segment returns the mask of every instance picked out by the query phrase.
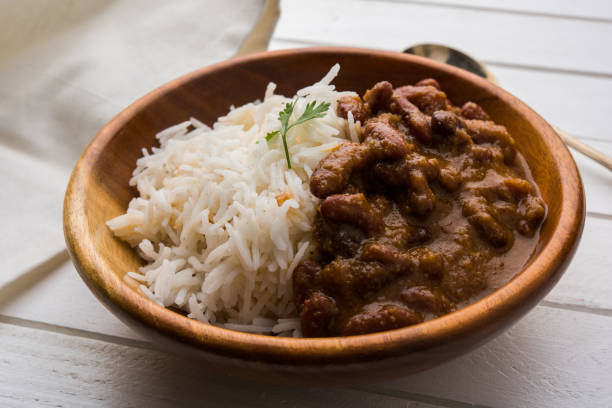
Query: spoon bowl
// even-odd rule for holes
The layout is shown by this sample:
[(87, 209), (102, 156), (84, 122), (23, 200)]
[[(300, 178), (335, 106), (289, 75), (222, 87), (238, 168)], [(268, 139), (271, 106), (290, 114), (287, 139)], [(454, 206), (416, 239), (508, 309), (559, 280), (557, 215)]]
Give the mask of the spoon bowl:
[(427, 58), (454, 66), (465, 70), (475, 74), (492, 82), (497, 83), (492, 73), (488, 70), (486, 66), (460, 50), (439, 44), (426, 43), (416, 44), (406, 49), (402, 52)]

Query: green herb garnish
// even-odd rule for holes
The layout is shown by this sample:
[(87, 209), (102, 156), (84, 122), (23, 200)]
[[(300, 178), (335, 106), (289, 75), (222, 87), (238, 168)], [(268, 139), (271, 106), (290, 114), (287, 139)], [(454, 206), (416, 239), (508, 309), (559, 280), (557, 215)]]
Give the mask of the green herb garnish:
[(291, 165), (286, 138), (287, 132), (293, 127), (304, 123), (312, 119), (318, 118), (322, 118), (330, 107), (330, 103), (326, 102), (322, 102), (317, 107), (316, 100), (306, 105), (306, 108), (302, 114), (297, 120), (290, 124), (289, 121), (294, 109), (297, 98), (293, 102), (287, 103), (283, 111), (279, 112), (278, 118), (281, 124), (281, 128), (279, 131), (269, 132), (266, 136), (266, 141), (270, 141), (274, 136), (280, 133), (282, 138), (285, 153), (289, 169), (291, 169)]

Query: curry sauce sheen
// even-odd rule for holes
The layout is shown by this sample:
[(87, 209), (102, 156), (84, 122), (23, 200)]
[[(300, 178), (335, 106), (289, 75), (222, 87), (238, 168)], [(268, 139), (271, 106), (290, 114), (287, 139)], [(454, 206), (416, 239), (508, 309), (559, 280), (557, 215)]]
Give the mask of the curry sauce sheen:
[(315, 222), (314, 235), (317, 246), (316, 253), (298, 265), (293, 274), (294, 299), (300, 315), (302, 332), (305, 337), (343, 336), (369, 333), (409, 326), (449, 313), (500, 286), (521, 270), (536, 246), (538, 230), (546, 215), (546, 207), (530, 177), (528, 168), (506, 128), (493, 122), (479, 105), (469, 101), (461, 107), (453, 106), (435, 79), (425, 79), (416, 84), (394, 88), (388, 81), (379, 82), (361, 97), (343, 97), (338, 101), (336, 112), (345, 119), (349, 112), (364, 125), (361, 143), (345, 142), (320, 162), (310, 178), (310, 191), (321, 200)]

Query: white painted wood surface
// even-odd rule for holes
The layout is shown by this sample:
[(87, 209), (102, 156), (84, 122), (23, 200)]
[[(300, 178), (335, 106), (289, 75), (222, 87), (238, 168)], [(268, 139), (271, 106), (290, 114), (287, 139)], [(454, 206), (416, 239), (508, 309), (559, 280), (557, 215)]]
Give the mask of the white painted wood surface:
[[(64, 252), (39, 265), (29, 265), (21, 278), (0, 289), (0, 407), (68, 406), (156, 407), (169, 406), (347, 406), (462, 407), (470, 405), (504, 407), (611, 407), (612, 401), (612, 233), (612, 174), (578, 153), (574, 153), (586, 188), (588, 214), (582, 242), (565, 276), (541, 304), (506, 333), (468, 355), (418, 375), (381, 383), (334, 389), (306, 389), (260, 384), (213, 373), (202, 366), (192, 367), (190, 361), (168, 355), (123, 325), (95, 299), (78, 277)], [(606, 0), (571, 1), (567, 0), (434, 0), (307, 1), (287, 0), (282, 3), (283, 13), (270, 48), (275, 49), (324, 44), (345, 45), (400, 50), (417, 42), (438, 42), (456, 46), (489, 63), (500, 83), (547, 119), (611, 155), (612, 137), (609, 119), (612, 114), (612, 3)], [(435, 29), (427, 26), (436, 20)]]
[(609, 77), (612, 72), (612, 54), (606, 52), (605, 42), (612, 36), (612, 25), (580, 20), (551, 18), (539, 15), (493, 12), (463, 8), (435, 7), (415, 2), (337, 0), (332, 2), (324, 0), (311, 0), (307, 2), (289, 1), (283, 3), (286, 12), (278, 24), (276, 35), (282, 39), (342, 45), (355, 45), (394, 50), (402, 49), (408, 43), (434, 42), (453, 45), (474, 55), (487, 62), (494, 62), (511, 66), (521, 66), (593, 74)]

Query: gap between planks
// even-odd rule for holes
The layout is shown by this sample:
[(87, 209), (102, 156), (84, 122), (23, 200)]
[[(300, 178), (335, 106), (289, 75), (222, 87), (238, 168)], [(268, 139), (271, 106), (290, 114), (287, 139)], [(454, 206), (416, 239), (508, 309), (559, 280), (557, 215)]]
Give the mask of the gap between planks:
[(349, 388), (359, 391), (365, 391), (370, 393), (388, 397), (394, 397), (402, 399), (425, 403), (428, 404), (434, 404), (449, 408), (492, 408), (487, 405), (479, 405), (453, 400), (405, 391), (398, 389), (385, 388), (375, 385), (363, 385), (361, 386), (355, 386)]
[(608, 73), (595, 71), (583, 70), (567, 69), (524, 64), (516, 64), (504, 62), (483, 60), (482, 62), (489, 66), (495, 66), (504, 68), (508, 68), (532, 71), (536, 71), (569, 75), (575, 75), (608, 79), (612, 79), (612, 73)]
[(608, 317), (612, 317), (612, 309), (602, 308), (596, 308), (582, 305), (563, 303), (552, 301), (547, 300), (543, 300), (539, 302), (539, 306), (546, 307), (563, 310), (567, 310), (576, 312), (583, 313), (598, 315)]
[(599, 212), (587, 211), (586, 214), (587, 216), (601, 219), (608, 220), (612, 220), (612, 214), (601, 213)]
[(165, 351), (152, 342), (143, 341), (130, 338), (97, 332), (65, 326), (27, 319), (3, 315), (0, 314), (0, 323), (21, 327), (46, 331), (60, 334), (68, 336), (100, 341), (108, 343), (143, 349), (159, 351)]
[(546, 12), (533, 10), (524, 10), (498, 7), (500, 8), (482, 6), (470, 4), (460, 4), (437, 1), (411, 0), (366, 0), (369, 1), (383, 3), (399, 3), (420, 5), (429, 7), (450, 8), (495, 13), (529, 16), (551, 18), (558, 19), (575, 20), (598, 23), (612, 23), (612, 19), (604, 17), (585, 16)]

